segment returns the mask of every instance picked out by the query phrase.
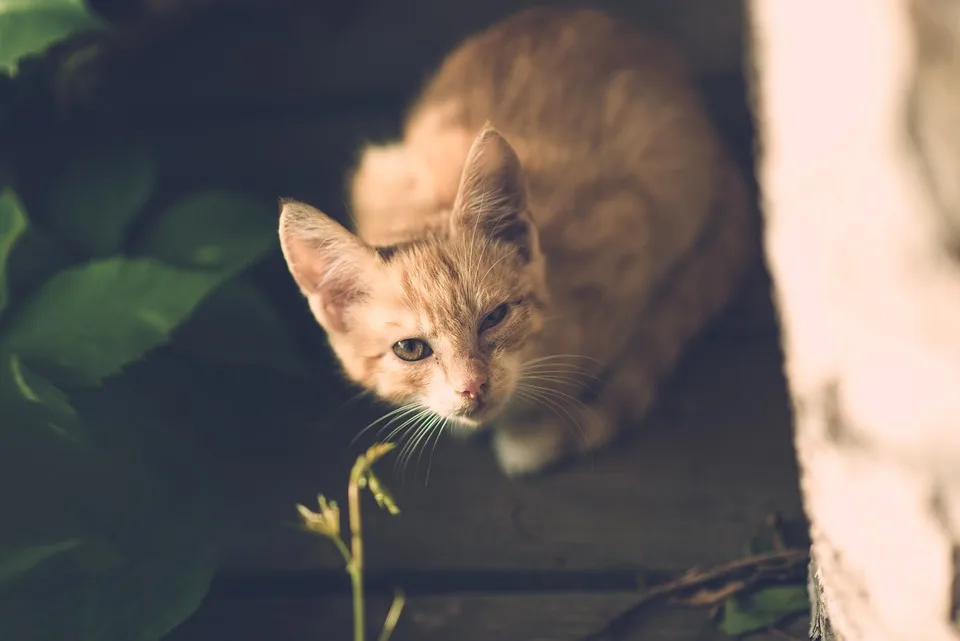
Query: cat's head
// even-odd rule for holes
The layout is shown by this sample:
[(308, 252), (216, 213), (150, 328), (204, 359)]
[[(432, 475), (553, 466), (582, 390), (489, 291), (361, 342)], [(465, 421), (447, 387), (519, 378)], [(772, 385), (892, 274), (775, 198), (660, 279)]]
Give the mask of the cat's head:
[(541, 328), (547, 298), (543, 262), (535, 226), (528, 210), (526, 188), (518, 158), (506, 140), (494, 129), (486, 126), (470, 149), (448, 225), (424, 238), (386, 248), (374, 248), (324, 214), (300, 202), (283, 203), (279, 239), (290, 270), (349, 378), (381, 398), (399, 405), (415, 403), (466, 426), (479, 426), (495, 416), (511, 398), (522, 368)]

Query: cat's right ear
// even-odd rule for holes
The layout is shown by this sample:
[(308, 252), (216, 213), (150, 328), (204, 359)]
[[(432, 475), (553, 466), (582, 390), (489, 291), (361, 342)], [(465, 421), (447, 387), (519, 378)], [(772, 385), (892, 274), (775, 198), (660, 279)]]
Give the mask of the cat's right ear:
[(318, 321), (327, 331), (344, 332), (349, 328), (348, 313), (349, 307), (367, 296), (366, 276), (374, 261), (375, 252), (356, 236), (324, 213), (302, 202), (287, 200), (281, 202), (279, 237), (282, 251), (291, 274), (309, 303)]
[(528, 209), (526, 184), (520, 162), (514, 150), (504, 137), (488, 122), (474, 140), (466, 159), (457, 196), (452, 210), (452, 224), (462, 230), (479, 230), (490, 238), (515, 248), (523, 258), (529, 259), (537, 248), (536, 231)]

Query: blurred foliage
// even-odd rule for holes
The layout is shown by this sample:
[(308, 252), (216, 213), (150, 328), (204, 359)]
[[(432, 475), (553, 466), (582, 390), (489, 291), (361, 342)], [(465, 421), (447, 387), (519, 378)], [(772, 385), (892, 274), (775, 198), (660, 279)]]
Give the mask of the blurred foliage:
[[(213, 507), (216, 498), (199, 447), (172, 408), (171, 387), (131, 379), (129, 368), (166, 344), (200, 362), (255, 364), (297, 374), (305, 371), (278, 315), (262, 291), (243, 276), (248, 268), (276, 247), (275, 205), (213, 188), (181, 195), (167, 205), (157, 195), (161, 175), (147, 144), (129, 139), (105, 141), (50, 175), (23, 175), (12, 150), (0, 146), (0, 502), (5, 508), (0, 534), (0, 638), (22, 641), (157, 641), (194, 611), (207, 591), (217, 560)], [(54, 78), (60, 83), (96, 58), (102, 40), (87, 40), (92, 30), (109, 36), (109, 26), (80, 0), (6, 0), (0, 3), (0, 121), (14, 130), (21, 98), (47, 95), (35, 90)], [(39, 203), (23, 197), (17, 185), (41, 182)], [(52, 56), (50, 52), (73, 42), (87, 43), (67, 56)]]
[(104, 23), (84, 5), (83, 0), (5, 0), (0, 5), (0, 70), (15, 76), (18, 70), (19, 62), (27, 55), (41, 52), (52, 44), (78, 31), (105, 28)]
[[(718, 624), (721, 631), (729, 637), (738, 638), (757, 632), (771, 629), (799, 615), (808, 615), (810, 608), (806, 572), (782, 582), (766, 584), (747, 590), (739, 591), (725, 600), (717, 611)], [(798, 524), (782, 523), (778, 516), (771, 520), (770, 527), (750, 539), (744, 549), (744, 555), (749, 558), (790, 549), (809, 549), (805, 521)]]

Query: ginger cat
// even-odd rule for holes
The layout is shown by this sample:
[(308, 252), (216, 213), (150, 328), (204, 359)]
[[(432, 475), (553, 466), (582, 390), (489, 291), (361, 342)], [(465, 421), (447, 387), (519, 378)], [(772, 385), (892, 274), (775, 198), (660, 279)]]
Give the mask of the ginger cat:
[(667, 43), (594, 10), (535, 9), (521, 12), (467, 39), (449, 55), (409, 113), (402, 142), (365, 148), (349, 185), (356, 235), (307, 204), (284, 201), (279, 232), (285, 260), (349, 379), (399, 407), (395, 415), (410, 430), (473, 432), (492, 426), (496, 458), (507, 475), (533, 474), (568, 456), (604, 445), (623, 427), (644, 417), (687, 343), (727, 306), (759, 251), (755, 215), (741, 175), (712, 128), (679, 55)]

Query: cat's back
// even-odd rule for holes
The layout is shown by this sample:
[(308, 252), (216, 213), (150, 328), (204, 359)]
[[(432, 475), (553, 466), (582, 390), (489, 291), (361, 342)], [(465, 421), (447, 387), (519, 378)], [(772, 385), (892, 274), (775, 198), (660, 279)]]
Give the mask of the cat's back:
[[(577, 131), (585, 133), (616, 120), (617, 98), (648, 102), (651, 106), (670, 98), (686, 84), (687, 70), (676, 50), (665, 41), (600, 11), (585, 9), (536, 8), (519, 12), (465, 39), (444, 61), (424, 90), (413, 111), (412, 122), (423, 109), (430, 110), (447, 105), (462, 125), (477, 129), (491, 118), (499, 129), (525, 135), (568, 136)], [(627, 97), (628, 85), (641, 79), (648, 90)]]
[(662, 204), (663, 215), (682, 210), (694, 222), (706, 214), (721, 150), (680, 53), (667, 41), (601, 11), (541, 8), (522, 11), (466, 39), (444, 62), (411, 110), (406, 127), (406, 143), (429, 164), (445, 200), (453, 201), (464, 155), (475, 133), (490, 120), (514, 146), (527, 175), (533, 209), (549, 246), (552, 234), (578, 228), (568, 217), (589, 211), (598, 198), (626, 187)]

